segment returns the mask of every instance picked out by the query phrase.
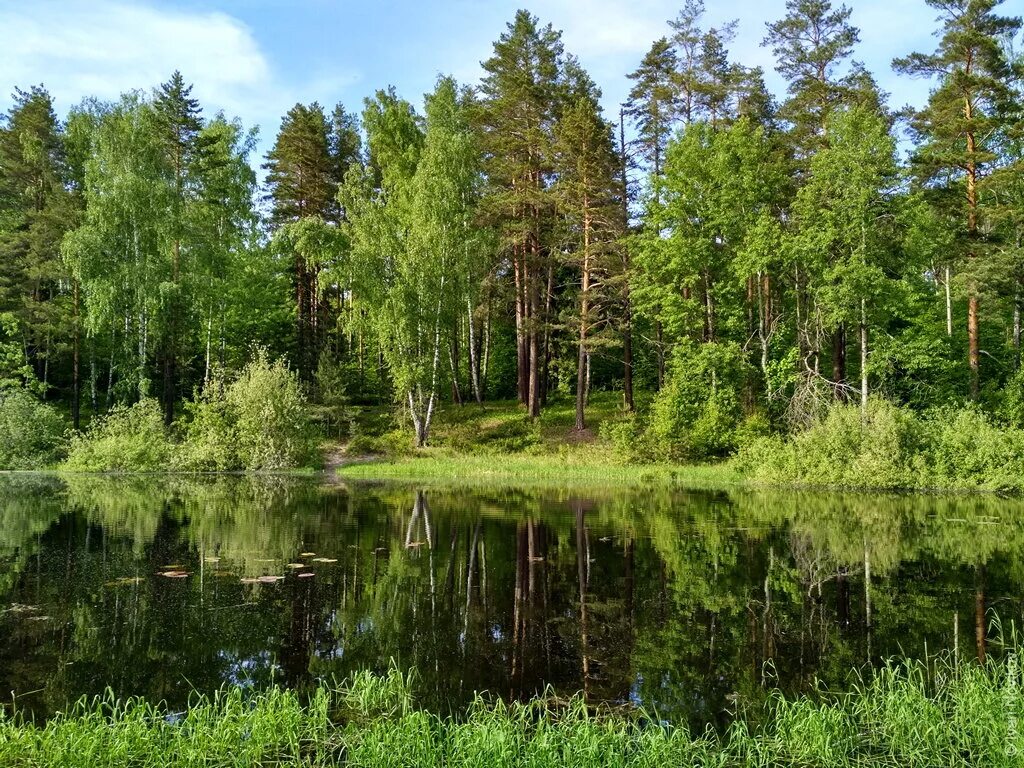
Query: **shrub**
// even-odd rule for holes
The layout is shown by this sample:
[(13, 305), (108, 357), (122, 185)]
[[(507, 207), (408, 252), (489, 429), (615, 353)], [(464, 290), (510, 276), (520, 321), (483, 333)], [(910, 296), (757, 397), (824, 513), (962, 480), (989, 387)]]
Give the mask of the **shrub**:
[(226, 471), (242, 469), (237, 450), (236, 419), (227, 401), (224, 381), (218, 380), (209, 382), (193, 401), (184, 406), (189, 419), (185, 427), (185, 438), (178, 451), (176, 462), (180, 469), (200, 471)]
[(866, 418), (855, 405), (833, 405), (822, 419), (809, 428), (787, 439), (776, 436), (757, 439), (741, 448), (736, 459), (736, 469), (755, 482), (778, 485), (788, 484), (843, 487), (1014, 490), (1024, 490), (1024, 430), (1000, 427), (976, 406), (938, 409), (920, 416), (908, 408), (900, 407), (882, 399), (871, 400)]
[(155, 399), (145, 398), (129, 406), (117, 406), (109, 414), (94, 421), (86, 432), (72, 438), (65, 467), (77, 471), (162, 471), (172, 466), (174, 448), (165, 428), (161, 408)]
[(607, 420), (601, 423), (599, 430), (599, 434), (602, 438), (610, 443), (617, 457), (628, 462), (644, 462), (650, 460), (651, 452), (646, 442), (643, 422), (635, 413), (631, 413), (626, 418), (619, 420)]
[(1014, 427), (1001, 428), (975, 405), (961, 408), (942, 408), (929, 412), (925, 420), (930, 446), (933, 481), (939, 487), (965, 489), (1024, 490), (1024, 430)]
[(304, 466), (315, 460), (317, 449), (317, 437), (308, 417), (305, 398), (302, 393), (297, 374), (289, 369), (282, 360), (269, 361), (265, 351), (260, 349), (227, 390), (227, 403), (234, 417), (240, 463), (247, 470), (272, 470)]
[(259, 350), (235, 380), (226, 386), (219, 382), (211, 382), (187, 409), (191, 416), (178, 460), (179, 467), (196, 470), (277, 470), (305, 466), (315, 460), (317, 453), (317, 435), (309, 419), (306, 403), (296, 374), (282, 360), (270, 361), (264, 350)]
[(54, 408), (38, 400), (23, 388), (0, 390), (0, 469), (14, 469), (21, 470), (42, 468), (59, 461), (66, 447), (64, 422)]
[(736, 344), (704, 344), (699, 347), (683, 346), (674, 357), (666, 385), (658, 392), (651, 408), (647, 439), (656, 458), (692, 461), (726, 456), (736, 448), (736, 431), (742, 419), (739, 393), (746, 367), (742, 350)]

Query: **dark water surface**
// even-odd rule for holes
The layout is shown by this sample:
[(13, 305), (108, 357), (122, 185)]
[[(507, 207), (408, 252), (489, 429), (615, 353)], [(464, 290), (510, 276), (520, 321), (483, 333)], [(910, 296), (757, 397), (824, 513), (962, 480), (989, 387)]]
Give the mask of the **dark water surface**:
[(1024, 503), (997, 498), (706, 492), (675, 490), (622, 491), (410, 488), (384, 485), (327, 485), (316, 480), (216, 478), (206, 479), (0, 476), (0, 700), (44, 718), (81, 696), (112, 691), (185, 706), (191, 694), (234, 683), (259, 687), (274, 682), (300, 687), (363, 669), (416, 668), (419, 703), (441, 711), (459, 711), (478, 690), (505, 698), (526, 698), (550, 685), (561, 695), (583, 690), (592, 700), (642, 704), (675, 721), (722, 724), (737, 707), (756, 706), (774, 688), (796, 693), (820, 683), (839, 691), (881, 660), (898, 655), (922, 658), (955, 647), (963, 657), (1000, 653), (999, 638), (1021, 623), (1024, 564)]

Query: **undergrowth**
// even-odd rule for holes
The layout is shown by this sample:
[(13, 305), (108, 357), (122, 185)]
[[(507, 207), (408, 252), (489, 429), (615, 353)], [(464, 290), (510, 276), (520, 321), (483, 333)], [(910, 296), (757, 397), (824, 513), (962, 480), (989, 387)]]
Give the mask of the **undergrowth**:
[(410, 679), (394, 669), (384, 676), (361, 674), (342, 687), (321, 687), (308, 697), (279, 688), (253, 694), (234, 689), (195, 700), (185, 713), (173, 713), (135, 698), (120, 703), (110, 697), (83, 702), (42, 725), (22, 721), (18, 716), (0, 715), (0, 766), (82, 767), (245, 766), (485, 766), (492, 768), (519, 766), (573, 768), (587, 766), (820, 766), (827, 768), (866, 766), (913, 768), (966, 765), (1019, 766), (1024, 745), (1024, 702), (1016, 656), (980, 665), (943, 659), (928, 665), (912, 662), (886, 665), (844, 695), (821, 694), (793, 699), (771, 696), (761, 712), (741, 714), (724, 733), (695, 733), (659, 721), (639, 711), (594, 709), (578, 696), (567, 702), (542, 698), (528, 703), (495, 704), (479, 699), (463, 717), (439, 716), (414, 707)]

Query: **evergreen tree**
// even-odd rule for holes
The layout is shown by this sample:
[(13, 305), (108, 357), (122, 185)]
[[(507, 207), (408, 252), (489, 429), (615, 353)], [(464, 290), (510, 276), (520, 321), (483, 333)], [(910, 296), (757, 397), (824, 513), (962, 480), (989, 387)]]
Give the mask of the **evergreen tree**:
[[(308, 227), (310, 223), (336, 224), (339, 216), (337, 196), (342, 168), (337, 156), (332, 155), (332, 146), (342, 149), (342, 137), (351, 138), (344, 120), (338, 125), (339, 131), (332, 139), (332, 127), (320, 105), (316, 103), (309, 106), (296, 104), (283, 119), (281, 127), (263, 166), (266, 171), (266, 198), (271, 204), (270, 223), (275, 231), (309, 220), (304, 226)], [(296, 362), (301, 376), (309, 380), (315, 370), (326, 324), (325, 307), (321, 301), (319, 274), (323, 266), (320, 261), (309, 259), (310, 254), (288, 249), (287, 244), (298, 239), (282, 233), (276, 239), (292, 262), (296, 325)]]
[(1001, 143), (1005, 140), (1007, 128), (1020, 116), (1011, 106), (1016, 96), (1010, 84), (1012, 73), (1000, 40), (1013, 36), (1021, 27), (1021, 19), (1001, 16), (995, 12), (1001, 0), (927, 0), (929, 6), (940, 12), (941, 36), (937, 49), (932, 54), (914, 53), (893, 63), (899, 73), (938, 80), (924, 108), (911, 114), (910, 128), (918, 143), (911, 166), (919, 183), (928, 188), (935, 204), (953, 212), (962, 225), (955, 249), (967, 292), (968, 360), (971, 398), (977, 398), (980, 388), (980, 302), (991, 276), (989, 269), (990, 244), (986, 242), (984, 220), (987, 214), (984, 192), (987, 177), (999, 164)]
[[(168, 425), (173, 421), (178, 381), (178, 359), (181, 353), (181, 335), (188, 321), (191, 308), (187, 287), (182, 284), (182, 245), (191, 232), (190, 209), (193, 201), (195, 184), (193, 166), (201, 150), (200, 139), (202, 126), (201, 111), (197, 100), (191, 97), (192, 85), (186, 85), (181, 72), (175, 71), (169, 80), (158, 87), (153, 101), (159, 141), (163, 149), (171, 186), (171, 204), (166, 224), (170, 241), (171, 255), (171, 271), (170, 280), (163, 293), (162, 308), (167, 317), (164, 323), (166, 337), (163, 341), (163, 396), (165, 421)], [(185, 248), (186, 254), (189, 249), (187, 242)]]
[(798, 158), (805, 162), (825, 140), (825, 130), (829, 114), (839, 104), (848, 103), (851, 92), (858, 81), (857, 77), (842, 73), (841, 67), (851, 54), (854, 46), (859, 40), (859, 30), (849, 23), (851, 9), (843, 5), (834, 10), (830, 0), (786, 0), (786, 17), (770, 25), (763, 44), (771, 46), (777, 61), (776, 69), (788, 82), (787, 90), (789, 97), (780, 108), (779, 116), (790, 124), (793, 144)]
[(654, 176), (659, 176), (663, 169), (665, 148), (672, 130), (679, 108), (676, 86), (674, 79), (678, 66), (678, 61), (672, 46), (665, 37), (654, 42), (638, 68), (627, 77), (635, 82), (627, 99), (625, 111), (635, 126), (637, 135), (635, 142), (639, 149), (639, 153)]
[(575, 428), (580, 431), (586, 429), (585, 406), (589, 384), (588, 377), (594, 332), (604, 322), (602, 305), (608, 301), (604, 285), (613, 268), (615, 243), (622, 233), (624, 223), (618, 198), (621, 193), (618, 176), (620, 162), (616, 154), (611, 125), (602, 118), (596, 97), (581, 97), (565, 111), (558, 124), (556, 140), (558, 179), (555, 188), (560, 211), (567, 221), (569, 228), (567, 247), (572, 266), (579, 275), (580, 287), (576, 323), (578, 330)]
[(51, 366), (67, 346), (73, 331), (68, 327), (72, 321), (60, 255), (60, 241), (76, 215), (74, 202), (65, 186), (66, 168), (61, 127), (56, 117), (49, 93), (39, 85), (25, 91), (16, 88), (12, 106), (0, 126), (0, 312), (9, 316), (8, 330), (18, 335), (9, 342), (20, 344), (24, 356), (45, 393), (51, 383)]
[(514, 282), (514, 311), (516, 327), (518, 395), (532, 417), (539, 416), (545, 383), (543, 360), (549, 327), (555, 265), (549, 240), (554, 204), (551, 189), (553, 170), (553, 132), (565, 92), (562, 81), (563, 49), (560, 34), (549, 25), (542, 27), (527, 11), (520, 11), (495, 44), (493, 56), (483, 63), (486, 74), (481, 84), (480, 122), (490, 193), (485, 206), (499, 230)]

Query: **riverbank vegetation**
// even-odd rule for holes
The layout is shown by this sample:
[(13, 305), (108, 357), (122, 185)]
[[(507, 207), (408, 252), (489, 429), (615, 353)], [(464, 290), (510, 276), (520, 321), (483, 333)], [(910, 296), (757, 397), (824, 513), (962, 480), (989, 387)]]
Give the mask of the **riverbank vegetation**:
[(408, 681), (396, 672), (381, 677), (365, 674), (339, 689), (321, 687), (309, 696), (277, 689), (255, 694), (235, 688), (210, 699), (200, 697), (182, 714), (140, 701), (88, 700), (41, 725), (0, 714), (0, 761), (11, 766), (202, 766), (468, 766), (598, 766), (707, 765), (730, 766), (816, 765), (824, 768), (866, 765), (918, 768), (959, 764), (1016, 765), (1023, 743), (1016, 726), (1024, 710), (1017, 665), (1012, 656), (1008, 661), (958, 665), (947, 659), (928, 664), (889, 665), (871, 674), (849, 693), (787, 699), (773, 696), (760, 712), (742, 713), (724, 733), (691, 733), (636, 711), (589, 708), (582, 698), (503, 704), (476, 703), (464, 717), (440, 716), (415, 708)]
[(349, 445), (349, 454), (429, 452), (545, 455), (553, 422), (563, 436), (551, 459), (568, 454), (576, 465), (732, 463), (757, 482), (887, 487), (1019, 490), (1024, 454), (1024, 374), (1020, 374), (1024, 275), (1024, 148), (1018, 128), (1022, 101), (1020, 19), (1003, 16), (995, 0), (937, 3), (937, 48), (892, 62), (902, 77), (920, 79), (920, 108), (897, 111), (855, 57), (860, 35), (846, 6), (793, 0), (764, 33), (786, 92), (771, 93), (760, 70), (729, 55), (735, 26), (709, 24), (701, 0), (689, 0), (632, 73), (628, 101), (606, 115), (599, 88), (553, 27), (521, 10), (499, 35), (476, 84), (440, 77), (421, 107), (385, 87), (360, 106), (297, 104), (285, 114), (264, 158), (255, 158), (255, 136), (236, 119), (204, 113), (184, 75), (108, 103), (86, 98), (61, 119), (41, 85), (17, 91), (0, 127), (0, 467), (58, 466), (79, 470), (269, 470), (316, 465), (318, 438)]

